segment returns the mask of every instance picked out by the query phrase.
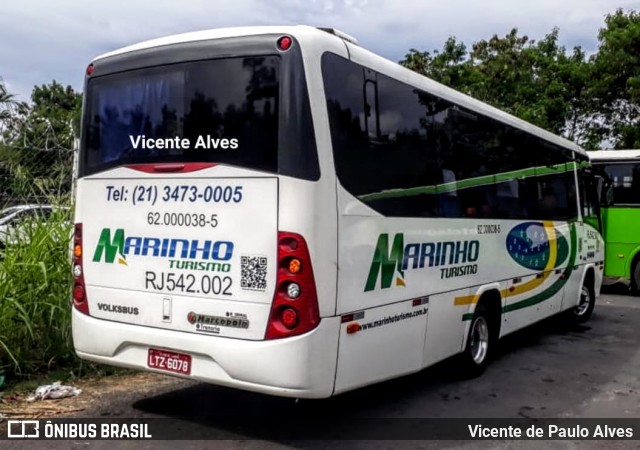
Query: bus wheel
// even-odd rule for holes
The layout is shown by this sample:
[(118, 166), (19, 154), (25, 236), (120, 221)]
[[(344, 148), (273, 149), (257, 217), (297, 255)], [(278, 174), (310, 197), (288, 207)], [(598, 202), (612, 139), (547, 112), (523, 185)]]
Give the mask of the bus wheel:
[(462, 356), (462, 363), (465, 376), (472, 377), (476, 377), (482, 374), (488, 365), (490, 353), (493, 347), (493, 333), (491, 327), (492, 321), (488, 311), (483, 304), (479, 304), (474, 313), (469, 330), (466, 347)]
[(640, 260), (635, 262), (633, 269), (631, 273), (631, 279), (630, 290), (633, 295), (640, 296)]
[(585, 323), (591, 316), (595, 306), (595, 294), (592, 281), (590, 277), (586, 277), (580, 292), (580, 299), (578, 305), (570, 310), (571, 319), (576, 323)]

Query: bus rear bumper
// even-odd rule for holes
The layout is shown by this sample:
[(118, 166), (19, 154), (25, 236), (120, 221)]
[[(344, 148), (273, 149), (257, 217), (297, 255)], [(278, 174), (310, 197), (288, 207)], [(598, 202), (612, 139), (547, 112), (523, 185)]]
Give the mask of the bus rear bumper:
[[(225, 386), (267, 394), (298, 398), (322, 398), (331, 396), (334, 388), (340, 321), (339, 317), (323, 318), (318, 327), (306, 334), (284, 339), (265, 341), (253, 341), (218, 337), (185, 332), (171, 331), (98, 319), (86, 315), (72, 308), (72, 327), (75, 350), (80, 358), (109, 365), (149, 371)], [(190, 354), (192, 359), (190, 375), (179, 375), (148, 368), (147, 363), (149, 347)]]

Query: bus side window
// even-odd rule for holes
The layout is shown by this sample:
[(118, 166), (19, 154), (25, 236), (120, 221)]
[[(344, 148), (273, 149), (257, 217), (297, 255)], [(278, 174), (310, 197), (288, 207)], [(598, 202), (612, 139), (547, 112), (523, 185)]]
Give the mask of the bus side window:
[(583, 169), (578, 173), (581, 205), (580, 206), (584, 222), (592, 226), (598, 230), (602, 231), (599, 208), (599, 187), (604, 186), (602, 177), (598, 175), (594, 175), (589, 169)]

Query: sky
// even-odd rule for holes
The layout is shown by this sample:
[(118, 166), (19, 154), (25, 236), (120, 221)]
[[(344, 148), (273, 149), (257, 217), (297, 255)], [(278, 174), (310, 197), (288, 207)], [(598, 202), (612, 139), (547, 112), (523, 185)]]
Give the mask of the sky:
[(578, 45), (591, 53), (597, 50), (597, 32), (604, 24), (604, 17), (618, 8), (640, 10), (640, 0), (354, 0), (100, 0), (3, 0), (0, 10), (0, 74), (8, 88), (19, 100), (28, 101), (33, 86), (48, 83), (53, 80), (81, 91), (85, 67), (95, 56), (140, 41), (172, 34), (226, 26), (303, 24), (337, 28), (357, 38), (361, 46), (394, 61), (400, 61), (411, 48), (430, 51), (441, 48), (448, 37), (453, 36), (468, 45), (495, 35), (505, 35), (514, 27), (534, 40), (541, 39), (555, 27), (560, 28), (560, 42), (568, 48)]

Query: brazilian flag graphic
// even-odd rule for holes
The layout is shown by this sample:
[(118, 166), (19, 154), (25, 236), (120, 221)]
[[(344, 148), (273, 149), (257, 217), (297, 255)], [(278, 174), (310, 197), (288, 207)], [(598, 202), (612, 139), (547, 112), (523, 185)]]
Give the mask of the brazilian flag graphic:
[(568, 256), (569, 250), (568, 244), (566, 239), (551, 223), (535, 222), (525, 222), (516, 226), (508, 233), (506, 242), (508, 254), (520, 265), (529, 269), (536, 270), (549, 270), (562, 264)]

